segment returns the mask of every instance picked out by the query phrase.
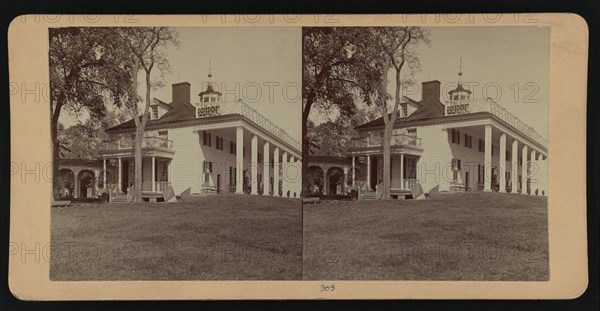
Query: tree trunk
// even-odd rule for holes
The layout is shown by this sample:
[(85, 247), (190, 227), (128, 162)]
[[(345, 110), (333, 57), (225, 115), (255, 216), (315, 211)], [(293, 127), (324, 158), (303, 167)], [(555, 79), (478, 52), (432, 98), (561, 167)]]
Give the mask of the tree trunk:
[(151, 80), (150, 82), (151, 69), (145, 69), (146, 95), (146, 101), (144, 110), (138, 123), (136, 127), (135, 148), (135, 181), (134, 202), (142, 202), (142, 167), (143, 163), (142, 152), (142, 147), (144, 136), (145, 126), (147, 121), (150, 103), (151, 89)]
[(136, 130), (135, 138), (134, 143), (134, 177), (135, 175), (134, 182), (134, 202), (138, 203), (142, 202), (142, 143), (144, 131), (143, 127), (140, 125)]
[(390, 143), (392, 130), (393, 130), (393, 123), (388, 123), (385, 127), (382, 144), (383, 148), (383, 164), (382, 168), (383, 170), (382, 199), (386, 200), (390, 199), (391, 175), (391, 157), (390, 153), (391, 145)]

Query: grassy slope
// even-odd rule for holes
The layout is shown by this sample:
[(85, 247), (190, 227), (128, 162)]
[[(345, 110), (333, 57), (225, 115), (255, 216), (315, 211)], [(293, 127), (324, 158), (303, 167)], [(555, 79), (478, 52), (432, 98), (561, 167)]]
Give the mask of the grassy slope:
[(159, 280), (260, 279), (300, 279), (302, 275), (302, 217), (300, 200), (230, 195), (198, 198), (191, 202), (148, 204), (83, 204), (65, 208), (52, 208), (52, 239), (50, 276), (52, 280)]
[(420, 201), (415, 200), (380, 202), (371, 201), (349, 202), (327, 202), (304, 206), (304, 259), (304, 279), (357, 279), (420, 280), (548, 280), (547, 201), (546, 197), (534, 197), (494, 193), (462, 193), (449, 195), (439, 195)]

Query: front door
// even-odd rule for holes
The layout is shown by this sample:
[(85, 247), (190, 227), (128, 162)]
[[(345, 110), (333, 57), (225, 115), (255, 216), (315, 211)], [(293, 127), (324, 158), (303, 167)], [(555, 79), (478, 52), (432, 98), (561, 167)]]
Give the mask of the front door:
[(127, 160), (122, 160), (122, 175), (121, 192), (126, 192), (127, 189), (129, 184), (129, 161)]
[(221, 175), (219, 174), (217, 174), (217, 183), (216, 187), (217, 189), (217, 193), (220, 193), (221, 187)]
[(465, 172), (465, 191), (469, 191), (469, 185), (470, 179), (469, 172)]
[(378, 159), (374, 157), (372, 157), (371, 160), (370, 185), (370, 189), (376, 189), (376, 186), (378, 182)]

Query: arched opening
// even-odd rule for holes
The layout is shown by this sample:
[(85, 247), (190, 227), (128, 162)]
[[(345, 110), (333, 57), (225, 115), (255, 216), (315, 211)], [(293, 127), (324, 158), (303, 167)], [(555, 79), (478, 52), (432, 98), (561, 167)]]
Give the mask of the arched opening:
[(330, 195), (345, 195), (344, 173), (342, 169), (338, 167), (332, 167), (328, 169), (326, 177), (328, 181), (327, 185), (328, 189), (327, 194)]
[(95, 175), (93, 171), (87, 170), (83, 170), (79, 172), (77, 180), (78, 180), (78, 187), (79, 193), (78, 198), (92, 198), (96, 196), (95, 189)]
[(309, 188), (309, 193), (312, 195), (322, 195), (323, 191), (324, 181), (324, 173), (322, 168), (318, 166), (309, 166), (307, 175), (308, 173), (307, 179)]
[(74, 174), (72, 170), (68, 169), (60, 169), (58, 174), (58, 178), (57, 182), (59, 183), (60, 195), (60, 199), (69, 199), (73, 198), (74, 190)]

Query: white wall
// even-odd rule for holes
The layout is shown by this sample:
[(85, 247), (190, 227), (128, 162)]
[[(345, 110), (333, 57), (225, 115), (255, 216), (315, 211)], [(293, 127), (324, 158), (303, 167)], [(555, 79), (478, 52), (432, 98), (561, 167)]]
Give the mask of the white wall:
[[(433, 125), (429, 126), (418, 127), (417, 136), (422, 139), (422, 143), (421, 147), (425, 148), (417, 165), (417, 177), (420, 181), (424, 191), (428, 192), (439, 184), (439, 191), (449, 191), (453, 176), (451, 162), (452, 158), (461, 159), (461, 170), (458, 176), (458, 182), (465, 183), (466, 172), (470, 172), (469, 181), (469, 185), (473, 190), (477, 190), (477, 164), (484, 165), (484, 153), (479, 151), (479, 139), (483, 139), (483, 137), (474, 135), (474, 133), (464, 129), (458, 129), (460, 132), (460, 144), (452, 143), (451, 136), (451, 128), (446, 131), (442, 130), (443, 125)], [(499, 142), (494, 141), (492, 162), (494, 167), (498, 167), (499, 157)], [(472, 147), (465, 147), (464, 142), (464, 134), (466, 133), (472, 136)], [(511, 139), (507, 139), (507, 151), (510, 151), (510, 143)], [(510, 163), (507, 160), (507, 171), (510, 167)], [(486, 176), (489, 178), (489, 171)]]

